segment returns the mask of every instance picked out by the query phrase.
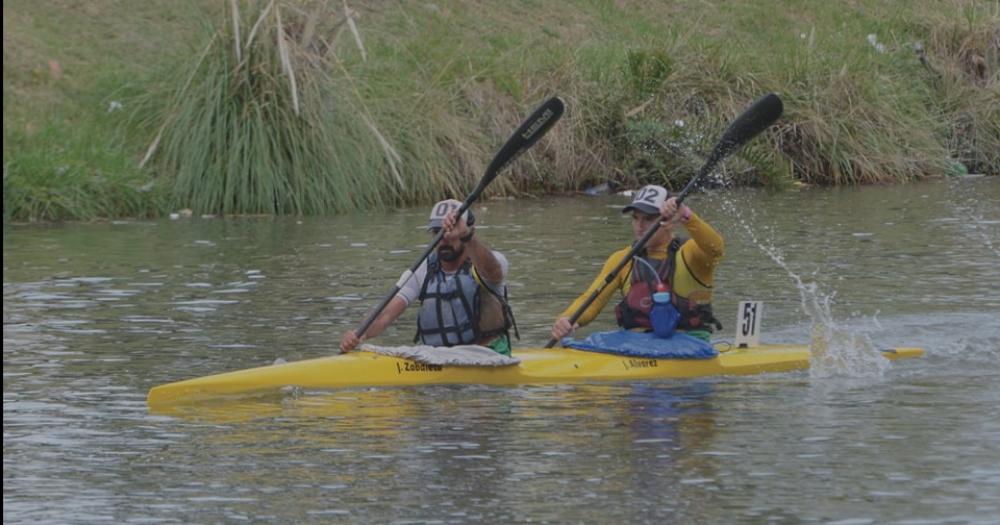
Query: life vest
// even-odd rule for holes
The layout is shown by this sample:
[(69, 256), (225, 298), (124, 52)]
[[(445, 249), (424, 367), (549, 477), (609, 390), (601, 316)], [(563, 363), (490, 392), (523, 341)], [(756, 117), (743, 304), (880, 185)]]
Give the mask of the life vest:
[[(639, 328), (651, 329), (649, 315), (653, 303), (652, 294), (656, 292), (657, 284), (661, 281), (666, 287), (666, 291), (672, 291), (675, 271), (677, 254), (686, 240), (675, 239), (669, 244), (666, 260), (650, 259), (645, 252), (635, 255), (630, 272), (630, 288), (624, 299), (616, 306), (616, 315), (619, 326), (626, 329)], [(677, 329), (682, 330), (706, 330), (712, 333), (713, 329), (721, 329), (723, 325), (714, 317), (711, 303), (702, 303), (671, 293), (671, 299), (681, 316)]]
[(514, 327), (515, 335), (519, 337), (512, 310), (507, 301), (506, 286), (501, 295), (480, 278), (468, 258), (453, 275), (446, 274), (441, 268), (437, 253), (432, 253), (428, 259), (426, 276), (419, 297), (421, 305), (417, 320), (417, 331), (413, 342), (421, 341), (423, 345), (448, 347), (458, 345), (483, 343), (498, 335), (509, 336), (509, 328)]

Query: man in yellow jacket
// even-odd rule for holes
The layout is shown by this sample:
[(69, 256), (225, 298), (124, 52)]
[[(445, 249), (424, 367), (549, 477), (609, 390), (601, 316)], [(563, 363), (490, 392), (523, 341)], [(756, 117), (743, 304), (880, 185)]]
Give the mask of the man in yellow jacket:
[[(631, 245), (611, 254), (600, 273), (588, 289), (561, 314), (552, 327), (551, 336), (560, 339), (596, 318), (617, 290), (621, 290), (622, 298), (615, 309), (619, 326), (628, 329), (650, 329), (649, 315), (652, 305), (652, 294), (661, 291), (671, 291), (671, 299), (681, 316), (677, 329), (707, 341), (713, 329), (721, 329), (721, 325), (713, 314), (711, 304), (715, 270), (724, 255), (724, 243), (721, 236), (686, 205), (678, 206), (676, 201), (662, 186), (648, 185), (641, 189), (630, 204), (623, 209), (623, 213), (632, 212), (632, 231), (638, 240), (652, 227), (662, 224), (646, 245), (603, 290), (593, 303), (584, 311), (575, 325), (570, 325), (570, 318), (594, 291), (603, 285), (606, 277), (630, 251)], [(690, 234), (690, 240), (674, 237), (674, 229), (678, 223)]]

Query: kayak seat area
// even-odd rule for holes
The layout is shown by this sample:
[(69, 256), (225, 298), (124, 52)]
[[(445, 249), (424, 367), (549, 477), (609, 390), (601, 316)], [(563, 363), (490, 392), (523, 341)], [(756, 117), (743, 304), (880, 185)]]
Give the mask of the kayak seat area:
[(476, 345), (462, 345), (450, 347), (433, 347), (424, 345), (406, 346), (383, 346), (366, 344), (360, 349), (371, 352), (406, 359), (425, 364), (439, 366), (456, 366), (497, 367), (517, 365), (521, 362), (518, 358), (502, 355), (487, 347)]
[(635, 332), (626, 330), (591, 333), (586, 338), (578, 340), (568, 337), (562, 340), (562, 346), (579, 350), (615, 354), (632, 357), (663, 359), (710, 359), (718, 356), (718, 352), (711, 344), (700, 339), (676, 331), (668, 338), (661, 338), (650, 332)]

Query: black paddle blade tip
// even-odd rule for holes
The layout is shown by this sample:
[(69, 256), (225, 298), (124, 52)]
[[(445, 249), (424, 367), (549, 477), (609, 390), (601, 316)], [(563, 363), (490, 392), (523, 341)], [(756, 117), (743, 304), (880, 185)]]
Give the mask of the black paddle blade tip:
[(756, 101), (735, 120), (726, 131), (721, 141), (729, 148), (736, 148), (748, 141), (776, 122), (783, 112), (783, 102), (775, 93), (769, 93)]
[(489, 166), (480, 184), (482, 188), (491, 181), (507, 166), (542, 138), (558, 121), (562, 116), (565, 110), (565, 104), (559, 96), (553, 96), (540, 105), (517, 129), (498, 152)]
[(562, 99), (557, 96), (553, 96), (537, 108), (516, 132), (529, 146), (535, 142), (551, 128), (561, 117), (565, 110), (565, 105)]

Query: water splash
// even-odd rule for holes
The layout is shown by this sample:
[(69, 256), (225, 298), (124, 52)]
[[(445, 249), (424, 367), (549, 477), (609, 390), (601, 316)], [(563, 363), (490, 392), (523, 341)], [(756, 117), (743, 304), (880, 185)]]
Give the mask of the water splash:
[(889, 368), (889, 361), (885, 358), (867, 335), (838, 325), (833, 318), (831, 306), (835, 293), (826, 295), (819, 291), (818, 286), (814, 283), (803, 284), (793, 273), (789, 272), (797, 281), (803, 310), (811, 317), (810, 344), (811, 359), (810, 366), (810, 377), (816, 379), (843, 376), (855, 378), (881, 378)]
[(772, 242), (761, 240), (757, 232), (770, 230), (755, 227), (754, 212), (752, 208), (743, 209), (730, 199), (723, 196), (721, 200), (723, 208), (735, 218), (751, 243), (757, 247), (777, 265), (784, 270), (793, 281), (799, 293), (801, 308), (811, 319), (810, 336), (810, 378), (817, 379), (836, 377), (865, 378), (882, 378), (891, 365), (867, 335), (836, 324), (832, 311), (836, 292), (824, 293), (816, 282), (804, 282), (800, 275), (793, 271), (786, 262), (783, 254)]

